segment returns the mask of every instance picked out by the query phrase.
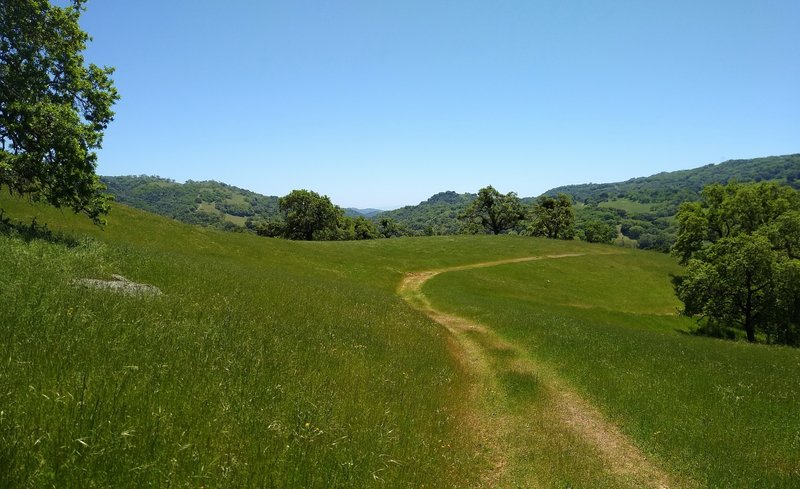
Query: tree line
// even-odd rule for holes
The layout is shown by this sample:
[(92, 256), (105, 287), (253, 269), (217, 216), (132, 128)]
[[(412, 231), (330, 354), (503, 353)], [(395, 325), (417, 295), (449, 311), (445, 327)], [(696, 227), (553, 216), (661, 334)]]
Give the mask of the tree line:
[[(480, 189), (477, 198), (457, 217), (462, 223), (461, 232), (467, 234), (516, 234), (569, 240), (578, 238), (591, 242), (611, 243), (617, 235), (616, 228), (599, 221), (588, 222), (576, 230), (574, 209), (571, 199), (562, 193), (556, 197), (542, 196), (532, 205), (524, 205), (514, 192), (502, 194), (491, 186)], [(359, 240), (397, 237), (406, 235), (410, 232), (394, 219), (384, 217), (371, 220), (364, 217), (349, 217), (326, 196), (302, 188), (278, 199), (279, 217), (258, 222), (250, 221), (249, 226), (261, 236), (274, 237), (296, 240)]]

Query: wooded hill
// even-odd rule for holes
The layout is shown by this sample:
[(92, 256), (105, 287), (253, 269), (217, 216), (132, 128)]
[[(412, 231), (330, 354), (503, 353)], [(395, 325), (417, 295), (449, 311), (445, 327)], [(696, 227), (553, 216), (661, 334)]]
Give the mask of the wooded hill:
[[(586, 222), (599, 220), (618, 227), (621, 232), (620, 238), (643, 248), (666, 249), (674, 238), (674, 216), (680, 203), (698, 199), (700, 189), (711, 183), (743, 182), (775, 180), (800, 189), (800, 154), (741, 160), (733, 160), (689, 170), (661, 173), (614, 183), (571, 185), (550, 189), (545, 195), (568, 194), (576, 202), (576, 224), (579, 229)], [(272, 219), (278, 215), (278, 197), (267, 196), (215, 181), (188, 181), (184, 184), (154, 176), (101, 177), (118, 202), (189, 223), (209, 225), (232, 230), (251, 228), (259, 221)], [(402, 233), (411, 235), (452, 234), (463, 232), (459, 215), (476, 197), (475, 193), (440, 192), (419, 204), (388, 211), (345, 209), (346, 214), (353, 217), (364, 216), (377, 221), (390, 218)], [(535, 197), (526, 197), (523, 202), (530, 203)]]
[(257, 216), (275, 216), (278, 212), (278, 197), (267, 196), (215, 181), (188, 181), (182, 184), (169, 179), (153, 176), (130, 176), (100, 177), (117, 202), (192, 224), (200, 224), (229, 229), (245, 226), (247, 219)]
[[(254, 221), (271, 219), (278, 216), (278, 196), (268, 196), (216, 181), (188, 181), (182, 184), (170, 179), (154, 176), (140, 175), (138, 176), (104, 176), (100, 178), (116, 201), (133, 207), (165, 216), (190, 224), (201, 224), (229, 230), (238, 230), (246, 227)], [(351, 209), (347, 208), (344, 214), (351, 217), (373, 217), (383, 211), (376, 209)]]
[(647, 177), (633, 178), (623, 182), (612, 183), (571, 185), (559, 187), (550, 190), (545, 193), (552, 196), (562, 193), (572, 196), (575, 201), (588, 204), (599, 203), (616, 199), (627, 199), (644, 204), (657, 203), (679, 204), (684, 201), (696, 199), (700, 190), (705, 186), (712, 183), (726, 183), (732, 180), (743, 182), (777, 181), (790, 184), (796, 188), (800, 187), (800, 154), (740, 160), (731, 160), (718, 164), (711, 164), (693, 169), (660, 173)]

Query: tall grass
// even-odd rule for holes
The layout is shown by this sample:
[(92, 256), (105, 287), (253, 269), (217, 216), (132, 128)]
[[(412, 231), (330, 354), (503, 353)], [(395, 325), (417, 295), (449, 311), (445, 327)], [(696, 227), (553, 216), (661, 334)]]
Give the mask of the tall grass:
[(577, 257), (447, 273), (437, 276), (426, 285), (425, 292), (439, 308), (473, 318), (488, 325), (506, 339), (525, 348), (530, 356), (554, 369), (597, 405), (648, 453), (672, 471), (708, 487), (799, 487), (800, 479), (800, 350), (722, 341), (689, 335), (693, 322), (675, 315), (678, 305), (669, 285), (669, 275), (678, 271), (672, 260), (664, 255), (631, 251), (616, 255)]
[[(446, 332), (397, 297), (394, 290), (405, 272), (534, 255), (606, 251), (617, 255), (567, 258), (448, 273), (435, 277), (424, 289), (439, 307), (480, 320), (554, 369), (606, 413), (647, 452), (673, 471), (713, 487), (796, 487), (800, 482), (800, 353), (794, 350), (725, 342), (687, 335), (691, 322), (674, 315), (677, 305), (668, 282), (676, 266), (668, 256), (565, 242), (513, 237), (439, 237), (348, 243), (297, 243), (193, 227), (117, 205), (104, 231), (77, 217), (0, 196), (5, 213), (28, 224), (34, 216), (51, 231), (26, 232), (24, 227), (3, 228), (0, 241), (0, 486), (115, 487), (119, 486), (290, 487), (467, 487), (478, 483), (489, 462), (463, 425), (469, 380), (448, 353)], [(109, 278), (114, 273), (161, 288), (162, 297), (126, 296), (73, 286), (76, 278)], [(521, 451), (539, 457), (529, 470), (546, 471), (551, 450), (565, 467), (575, 462), (559, 453), (573, 442), (564, 439)], [(535, 399), (538, 392), (512, 371), (500, 380), (514, 399)], [(598, 463), (572, 467), (582, 485), (591, 486)], [(553, 434), (543, 412), (532, 431)], [(556, 475), (540, 479), (561, 485), (571, 482)]]
[[(468, 438), (459, 431), (457, 416), (463, 396), (463, 379), (447, 352), (442, 331), (395, 296), (388, 270), (361, 270), (358, 257), (369, 259), (374, 250), (319, 247), (198, 229), (119, 207), (106, 231), (85, 227), (75, 245), (52, 239), (25, 239), (8, 230), (0, 235), (0, 338), (0, 486), (127, 487), (180, 485), (214, 487), (462, 487), (475, 481), (476, 456)], [(165, 293), (158, 297), (126, 296), (74, 286), (75, 278), (108, 278), (112, 273), (157, 286)], [(33, 212), (55, 229), (82, 228), (81, 221), (42, 208), (31, 210), (22, 204), (3, 203)]]

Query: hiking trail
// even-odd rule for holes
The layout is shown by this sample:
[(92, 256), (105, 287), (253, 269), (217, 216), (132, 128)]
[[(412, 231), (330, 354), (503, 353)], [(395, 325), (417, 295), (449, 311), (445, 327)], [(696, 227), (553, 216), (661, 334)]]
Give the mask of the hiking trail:
[[(514, 466), (515, 460), (524, 459), (523, 448), (509, 442), (519, 430), (529, 429), (529, 414), (551, 418), (565, 431), (573, 435), (599, 457), (606, 472), (622, 487), (645, 487), (661, 489), (692, 486), (686, 482), (679, 482), (658, 467), (615, 425), (573, 389), (551, 369), (535, 360), (529, 353), (501, 338), (489, 328), (471, 320), (437, 310), (422, 292), (424, 284), (433, 277), (443, 273), (517, 263), (585, 256), (585, 252), (535, 256), (478, 263), (406, 274), (398, 288), (398, 292), (410, 305), (450, 331), (450, 350), (470, 378), (470, 406), (466, 414), (466, 422), (474, 431), (478, 442), (491, 466), (482, 477), (484, 487), (503, 487), (510, 486), (535, 487), (543, 485), (534, 475)], [(530, 376), (546, 394), (547, 409), (532, 406), (527, 413), (524, 408), (511, 410), (496, 398), (501, 390), (496, 358), (491, 355), (502, 351), (504, 369), (519, 375)]]

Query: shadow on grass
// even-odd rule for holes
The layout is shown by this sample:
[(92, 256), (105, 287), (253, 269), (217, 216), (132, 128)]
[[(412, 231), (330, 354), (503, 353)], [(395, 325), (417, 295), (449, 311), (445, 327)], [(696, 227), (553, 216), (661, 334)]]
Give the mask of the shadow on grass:
[(19, 221), (15, 221), (10, 218), (5, 216), (5, 211), (0, 208), (0, 235), (16, 237), (28, 242), (36, 240), (40, 240), (62, 245), (71, 248), (76, 247), (81, 243), (72, 236), (50, 230), (46, 224), (39, 224), (34, 217), (29, 224)]

